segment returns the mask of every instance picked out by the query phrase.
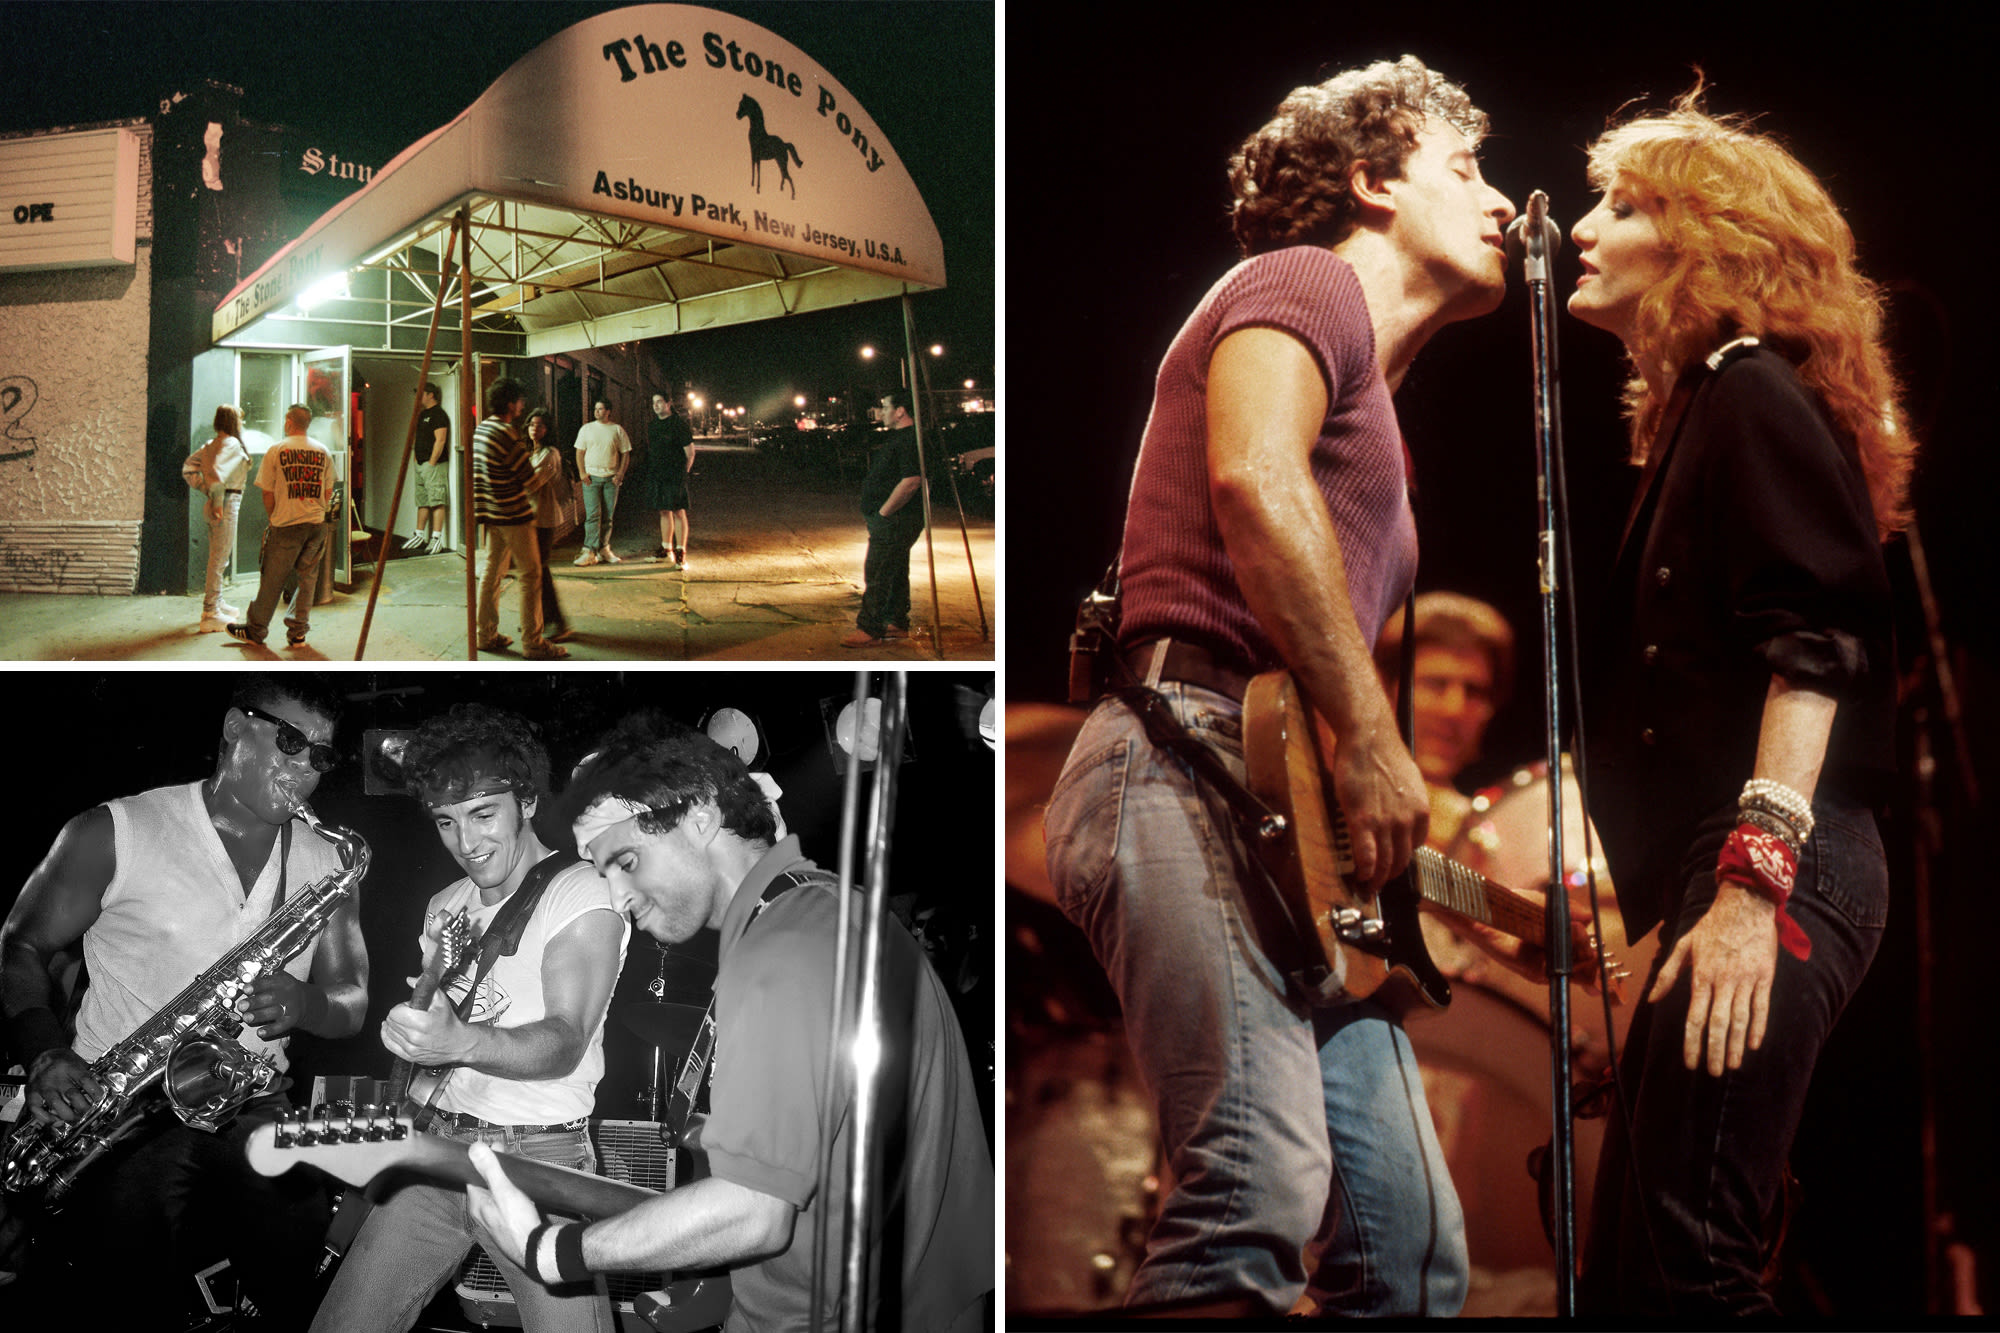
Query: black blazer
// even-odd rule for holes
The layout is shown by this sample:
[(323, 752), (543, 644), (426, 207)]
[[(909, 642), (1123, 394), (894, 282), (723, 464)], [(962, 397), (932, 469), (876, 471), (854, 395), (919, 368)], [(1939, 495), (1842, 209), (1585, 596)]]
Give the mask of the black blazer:
[(1706, 816), (1732, 808), (1753, 768), (1763, 708), (1773, 673), (1840, 699), (1819, 789), (1879, 802), (1894, 768), (1894, 641), (1888, 576), (1857, 449), (1783, 357), (1767, 348), (1737, 347), (1714, 369), (1700, 362), (1682, 380), (1692, 396), (1638, 498), (1611, 577), (1609, 605), (1586, 637), (1597, 652), (1582, 677), (1593, 808), (1629, 935), (1637, 939), (1668, 913), (1680, 897), (1679, 868), (1696, 826)]

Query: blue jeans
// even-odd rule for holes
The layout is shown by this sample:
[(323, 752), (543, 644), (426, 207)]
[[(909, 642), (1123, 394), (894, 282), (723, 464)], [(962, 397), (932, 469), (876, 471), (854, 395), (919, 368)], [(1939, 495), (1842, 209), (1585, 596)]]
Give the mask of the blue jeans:
[[(1154, 748), (1134, 714), (1121, 701), (1104, 700), (1087, 719), (1052, 795), (1046, 821), (1050, 871), (1063, 911), (1086, 933), (1121, 1000), (1129, 1042), (1156, 1107), (1174, 1182), (1126, 1298), (1128, 1306), (1172, 1306), (1252, 1297), (1280, 1316), (1306, 1291), (1325, 1313), (1451, 1315), (1464, 1303), (1468, 1272), (1463, 1215), (1432, 1123), (1412, 1047), (1389, 1011), (1368, 1001), (1313, 1006), (1289, 992), (1272, 948), (1260, 940), (1245, 894), (1264, 893), (1224, 805), (1199, 785), (1182, 759)], [(1241, 774), (1240, 707), (1223, 695), (1171, 683), (1162, 689), (1183, 723)]]
[(609, 545), (619, 488), (613, 477), (586, 476), (581, 480), (585, 525), (584, 548), (601, 552)]
[[(1815, 803), (1816, 826), (1804, 852), (1788, 909), (1812, 942), (1811, 957), (1805, 962), (1779, 951), (1764, 1044), (1719, 1078), (1683, 1067), (1683, 1039), (1691, 992), (1685, 972), (1662, 1002), (1637, 1008), (1619, 1063), (1633, 1115), (1629, 1137), (1614, 1105), (1602, 1152), (1579, 1292), (1579, 1309), (1624, 1317), (1669, 1318), (1678, 1323), (1721, 1316), (1776, 1315), (1779, 1310), (1760, 1281), (1782, 1197), (1784, 1170), (1820, 1049), (1874, 959), (1887, 918), (1887, 862), (1872, 813), (1865, 806), (1823, 798)], [(1736, 821), (1734, 804), (1699, 825), (1680, 869), (1683, 899), (1664, 925), (1654, 973), (1714, 900), (1716, 856)]]
[[(464, 1190), (419, 1182), (405, 1185), (380, 1202), (366, 1218), (314, 1320), (314, 1333), (401, 1333), (412, 1328), (421, 1312), (458, 1272), (474, 1242), (479, 1242), (504, 1276), (528, 1333), (556, 1330), (590, 1330), (594, 1333), (616, 1333), (618, 1323), (602, 1275), (588, 1283), (552, 1289), (543, 1286), (507, 1259), (472, 1220)], [(519, 1136), (512, 1128), (460, 1130), (442, 1125), (430, 1132), (461, 1142), (484, 1141), (495, 1149), (578, 1169), (595, 1171), (595, 1155), (586, 1130), (559, 1130)]]

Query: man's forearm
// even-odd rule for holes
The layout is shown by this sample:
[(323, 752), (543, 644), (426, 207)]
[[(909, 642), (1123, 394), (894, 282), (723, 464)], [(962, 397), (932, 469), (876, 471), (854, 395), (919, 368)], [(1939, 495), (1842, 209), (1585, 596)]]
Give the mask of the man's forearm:
[(710, 1176), (648, 1201), (619, 1216), (592, 1224), (582, 1237), (585, 1266), (595, 1272), (701, 1269), (753, 1261), (782, 1251), (789, 1242), (794, 1213), (788, 1204), (759, 1192)]
[(368, 997), (365, 987), (350, 982), (323, 986), (308, 985), (308, 990), (320, 996), (325, 1007), (298, 1026), (314, 1035), (334, 1039), (352, 1036), (361, 1030), (366, 1016)]
[(1246, 602), (1314, 704), (1339, 735), (1395, 723), (1353, 607), (1338, 539), (1317, 490), (1304, 493), (1265, 472), (1218, 476), (1212, 488), (1217, 522)]
[(508, 1029), (479, 1024), (473, 1027), (474, 1047), (470, 1058), (459, 1062), (486, 1074), (520, 1080), (558, 1078), (576, 1069), (585, 1049), (584, 1035), (565, 1019), (552, 1017)]

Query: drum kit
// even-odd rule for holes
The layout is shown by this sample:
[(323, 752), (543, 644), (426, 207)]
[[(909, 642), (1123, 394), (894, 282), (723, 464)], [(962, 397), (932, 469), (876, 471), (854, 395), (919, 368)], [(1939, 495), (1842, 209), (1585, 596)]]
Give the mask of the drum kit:
[[(1045, 867), (1041, 813), (1085, 714), (1079, 709), (1029, 704), (1007, 708), (1006, 843), (1008, 959), (1007, 1191), (1007, 1309), (1024, 1314), (1067, 1314), (1116, 1305), (1143, 1252), (1163, 1173), (1153, 1111), (1135, 1075), (1112, 998), (1082, 937), (1060, 914)], [(1547, 987), (1521, 978), (1426, 916), (1424, 929), (1434, 959), (1455, 984), (1451, 1007), (1408, 1022), (1433, 1118), (1463, 1206), (1474, 1279), (1464, 1314), (1553, 1315), (1556, 1299), (1553, 1252), (1544, 1232), (1530, 1158), (1551, 1136)], [(1502, 885), (1530, 894), (1546, 892), (1548, 876), (1548, 783), (1545, 765), (1531, 765), (1478, 795), (1444, 852)], [(1588, 1080), (1604, 1070), (1611, 1038), (1622, 1040), (1658, 940), (1626, 941), (1608, 876), (1599, 862), (1596, 877), (1597, 921), (1607, 949), (1635, 978), (1607, 1028), (1597, 995), (1572, 990), (1572, 1079)], [(1565, 880), (1575, 914), (1590, 920), (1582, 799), (1564, 763)], [(1605, 1121), (1579, 1120), (1575, 1147), (1579, 1234), (1583, 1234)]]

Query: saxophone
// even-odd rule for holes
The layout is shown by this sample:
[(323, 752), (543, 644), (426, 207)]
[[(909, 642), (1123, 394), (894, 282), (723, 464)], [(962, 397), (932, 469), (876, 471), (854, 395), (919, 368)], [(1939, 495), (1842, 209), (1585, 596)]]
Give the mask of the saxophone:
[(243, 1025), (233, 1008), (241, 995), (311, 946), (340, 904), (366, 875), (373, 855), (365, 841), (353, 831), (323, 824), (303, 802), (294, 812), (315, 833), (334, 844), (343, 868), (295, 893), (252, 934), (193, 981), (174, 1000), (92, 1063), (89, 1070), (104, 1090), (97, 1103), (73, 1123), (24, 1121), (11, 1135), (0, 1170), (0, 1187), (13, 1194), (42, 1188), (42, 1203), (52, 1206), (68, 1193), (79, 1174), (137, 1129), (161, 1105), (153, 1090), (163, 1092), (166, 1105), (189, 1126), (212, 1133), (246, 1101), (271, 1089), (280, 1075), (271, 1057), (250, 1052), (235, 1040)]

